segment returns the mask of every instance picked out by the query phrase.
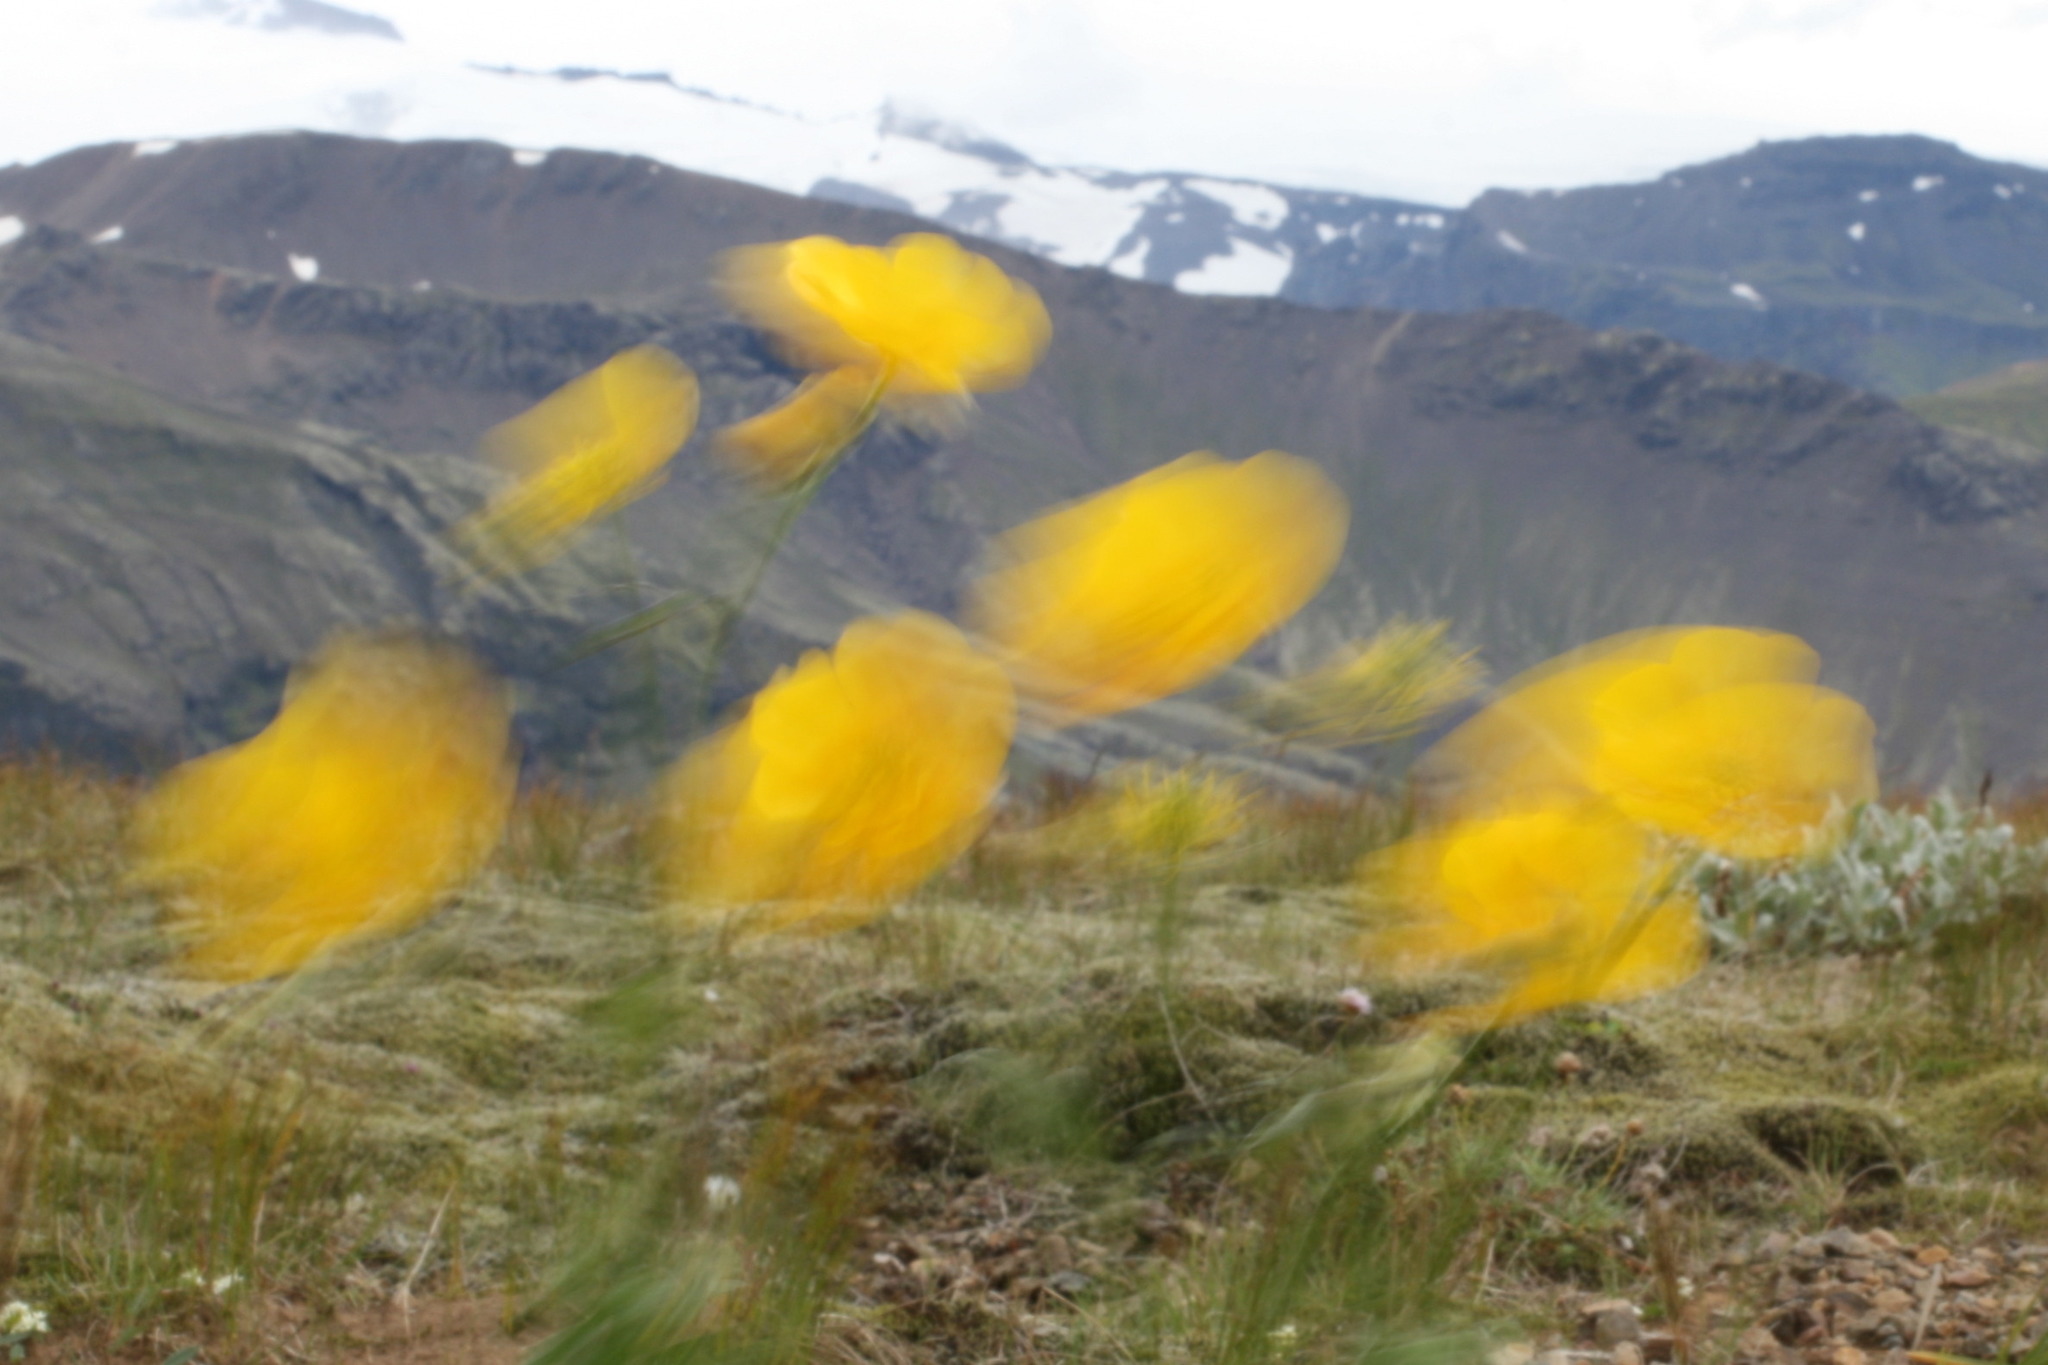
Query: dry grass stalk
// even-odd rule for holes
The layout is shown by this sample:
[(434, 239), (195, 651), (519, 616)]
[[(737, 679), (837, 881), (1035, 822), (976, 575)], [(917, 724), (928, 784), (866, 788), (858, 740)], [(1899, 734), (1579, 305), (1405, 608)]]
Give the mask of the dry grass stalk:
[(0, 1285), (13, 1279), (21, 1238), (29, 1216), (34, 1186), (35, 1160), (41, 1132), (44, 1104), (42, 1098), (17, 1074), (0, 1079)]

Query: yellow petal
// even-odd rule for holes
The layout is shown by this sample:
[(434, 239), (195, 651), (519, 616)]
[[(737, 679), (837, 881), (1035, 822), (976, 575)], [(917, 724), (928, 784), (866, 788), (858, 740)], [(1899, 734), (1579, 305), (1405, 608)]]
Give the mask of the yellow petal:
[(278, 717), (253, 739), (175, 769), (146, 801), (138, 821), (138, 875), (182, 890), (192, 959), (203, 971), (250, 979), (296, 969), (333, 945), (407, 926), (474, 872), (498, 840), (515, 776), (508, 752), (509, 706), (503, 690), (457, 648), (402, 636), (342, 635), (295, 675)]
[(1436, 746), (1422, 766), (1458, 811), (1470, 812), (1583, 792), (1613, 802), (1633, 818), (1737, 856), (1778, 856), (1799, 851), (1832, 806), (1870, 799), (1876, 788), (1873, 728), (1861, 705), (1817, 684), (1818, 658), (1801, 640), (1774, 632), (1688, 627), (1636, 632), (1589, 645), (1508, 683), (1499, 699)]
[(1197, 452), (1011, 531), (999, 545), (1000, 566), (976, 586), (973, 609), (981, 630), (1003, 651), (1022, 690), (1073, 717), (1102, 715), (1162, 698), (1210, 677), (1305, 604), (1324, 583), (1341, 553), (1349, 515), (1343, 495), (1312, 463), (1272, 450), (1235, 465)]
[(817, 472), (860, 434), (861, 414), (877, 391), (881, 376), (873, 368), (844, 366), (807, 379), (791, 396), (776, 407), (720, 431), (717, 446), (720, 455), (738, 471), (768, 491), (788, 488)]
[(743, 910), (751, 928), (838, 929), (878, 914), (889, 897), (914, 885), (964, 848), (977, 832), (998, 787), (1014, 724), (1014, 699), (1004, 673), (943, 620), (917, 612), (851, 624), (830, 654), (814, 651), (769, 682), (741, 720), (693, 749), (667, 778), (664, 805), (670, 881), (689, 914), (699, 918)]
[(667, 463), (688, 439), (698, 416), (698, 385), (690, 369), (662, 347), (646, 345), (629, 349), (549, 395), (535, 407), (486, 433), (481, 446), (485, 456), (520, 478), (457, 532), (483, 558), (525, 567), (553, 558), (579, 528), (632, 502), (657, 486)]
[(908, 393), (963, 393), (1015, 387), (1027, 376), (1050, 337), (1051, 323), (1035, 291), (1008, 278), (994, 263), (935, 233), (900, 236), (885, 249), (860, 246), (823, 236), (738, 249), (725, 257), (720, 284), (736, 309), (780, 337), (797, 362), (816, 370), (855, 366), (887, 372), (892, 386)]
[(1384, 924), (1367, 942), (1368, 956), (1391, 969), (1410, 972), (1460, 968), (1486, 972), (1503, 982), (1499, 996), (1485, 1005), (1443, 1014), (1436, 1021), (1458, 1027), (1484, 1026), (1567, 1004), (1628, 998), (1672, 986), (1691, 976), (1704, 961), (1704, 943), (1692, 899), (1670, 891), (1672, 869), (1631, 821), (1603, 804), (1554, 800), (1487, 816), (1467, 818), (1369, 858), (1364, 874)]

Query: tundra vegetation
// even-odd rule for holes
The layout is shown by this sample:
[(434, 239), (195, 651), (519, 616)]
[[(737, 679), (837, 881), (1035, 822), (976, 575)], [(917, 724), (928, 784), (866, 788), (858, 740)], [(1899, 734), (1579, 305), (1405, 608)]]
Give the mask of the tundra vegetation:
[[(1397, 621), (1243, 701), (1262, 761), (1107, 765), (1090, 779), (1003, 777), (1015, 737), (1141, 706), (1210, 680), (1321, 587), (1345, 539), (1344, 500), (1310, 462), (1269, 451), (1238, 463), (1194, 453), (1002, 536), (959, 624), (917, 612), (859, 619), (702, 734), (646, 796), (610, 798), (512, 779), (509, 698), (454, 646), (397, 631), (339, 636), (302, 667), (266, 730), (145, 786), (39, 757), (0, 768), (0, 1351), (43, 1360), (204, 1361), (1347, 1361), (1696, 1360), (2021, 1359), (2043, 1334), (2040, 1176), (2048, 1166), (2048, 943), (2038, 809), (1878, 798), (1871, 721), (1792, 636), (1725, 627), (1663, 627), (1608, 638), (1492, 686), (1446, 624)], [(875, 250), (810, 238), (735, 256), (727, 288), (815, 377), (721, 443), (790, 526), (885, 406), (937, 423), (970, 419), (972, 391), (1017, 382), (1050, 341), (1042, 307), (990, 263), (929, 235)], [(508, 484), (453, 536), (478, 580), (519, 574), (651, 485), (695, 418), (696, 382), (671, 356), (636, 348), (494, 433)], [(1361, 791), (1266, 785), (1292, 746), (1361, 745), (1437, 731), (1402, 783)], [(680, 608), (657, 601), (591, 642), (621, 647), (665, 629)], [(712, 611), (710, 675), (760, 576)]]

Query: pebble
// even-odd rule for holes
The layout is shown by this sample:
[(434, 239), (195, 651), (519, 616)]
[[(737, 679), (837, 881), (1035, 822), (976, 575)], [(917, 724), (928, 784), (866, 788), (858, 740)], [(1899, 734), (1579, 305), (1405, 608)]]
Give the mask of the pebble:
[(1598, 1347), (1610, 1350), (1622, 1344), (1632, 1345), (1640, 1340), (1642, 1332), (1639, 1318), (1634, 1308), (1630, 1306), (1606, 1311), (1596, 1315), (1593, 1328), (1593, 1340)]
[(1837, 1257), (1870, 1260), (1876, 1256), (1877, 1248), (1868, 1238), (1848, 1228), (1837, 1227), (1828, 1229), (1817, 1239), (1827, 1254)]

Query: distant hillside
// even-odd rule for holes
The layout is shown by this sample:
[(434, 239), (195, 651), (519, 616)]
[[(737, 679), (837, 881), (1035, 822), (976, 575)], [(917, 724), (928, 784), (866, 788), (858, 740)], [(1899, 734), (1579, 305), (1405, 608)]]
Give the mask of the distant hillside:
[[(1201, 175), (1044, 167), (1013, 147), (884, 109), (871, 124), (822, 123), (679, 86), (656, 73), (471, 71), (451, 75), (461, 95), (394, 118), (405, 136), (436, 126), (429, 111), (460, 107), (523, 127), (576, 126), (580, 135), (640, 146), (649, 126), (672, 163), (847, 205), (906, 213), (1049, 259), (1202, 294), (1270, 296), (1320, 307), (1372, 306), (1450, 311), (1534, 307), (1592, 326), (1654, 330), (1730, 359), (1764, 359), (1893, 395), (1917, 394), (2048, 353), (2048, 171), (1975, 159), (1949, 144), (1914, 136), (1817, 138), (1775, 143), (1638, 184), (1530, 193), (1490, 190), (1463, 210)], [(302, 242), (245, 242), (233, 220), (175, 226), (151, 206), (147, 185), (181, 177), (218, 142), (157, 141), (82, 149), (31, 167), (0, 169), (0, 236), (11, 217), (86, 234), (146, 231), (155, 250), (196, 229), (237, 241), (238, 263), (267, 270), (386, 249), (371, 243), (319, 245), (335, 228), (293, 215)], [(565, 152), (530, 148), (487, 154), (473, 172), (515, 220), (533, 187), (558, 186)], [(273, 183), (244, 186), (232, 208), (267, 225), (296, 189), (292, 167), (272, 160)], [(404, 261), (428, 280), (452, 279), (435, 244), (417, 238)], [(606, 164), (633, 167), (657, 202), (670, 165), (616, 156)], [(499, 283), (519, 276), (518, 248), (509, 257), (462, 267)], [(128, 160), (112, 199), (99, 177)]]
[[(623, 518), (630, 545), (598, 535), (555, 578), (536, 578), (537, 625), (462, 613), (420, 586), (433, 528), (482, 497), (482, 483), (452, 452), (570, 375), (641, 339), (670, 344), (703, 375), (707, 428), (764, 405), (795, 381), (758, 336), (723, 313), (702, 283), (720, 248), (818, 230), (880, 242), (915, 223), (885, 211), (803, 200), (619, 156), (560, 152), (535, 167), (490, 144), (409, 144), (291, 135), (214, 141), (141, 158), (118, 146), (0, 175), (0, 202), (109, 237), (31, 226), (0, 252), (0, 325), (37, 346), (35, 365), (169, 406), (133, 419), (158, 437), (102, 438), (102, 405), (0, 396), (9, 583), (59, 584), (0, 598), (0, 669), (18, 681), (7, 713), (78, 716), (155, 753), (190, 747), (252, 715), (290, 656), (335, 621), (418, 613), (467, 633), (532, 690), (534, 726), (561, 762), (608, 742), (594, 716), (619, 713), (650, 674), (624, 650), (588, 682), (548, 671), (552, 644), (617, 611), (627, 587), (720, 589), (762, 522), (693, 442), (663, 488)], [(1000, 261), (1043, 291), (1057, 327), (1052, 351), (1026, 388), (996, 397), (956, 436), (884, 425), (835, 478), (767, 593), (720, 695), (729, 699), (856, 612), (903, 602), (948, 610), (990, 535), (1042, 509), (1192, 449), (1290, 449), (1323, 463), (1351, 495), (1355, 520), (1347, 559), (1323, 597), (1250, 661), (1259, 668), (1301, 663), (1396, 613), (1447, 617), (1501, 676), (1602, 632), (1672, 620), (1717, 620), (1798, 630), (1880, 717), (1893, 777), (2048, 772), (2048, 662), (2032, 644), (2048, 620), (2048, 477), (2026, 446), (1928, 426), (1887, 400), (1766, 364), (1730, 365), (1651, 335), (1588, 331), (1539, 313), (1334, 312), (1266, 300), (1205, 299), (998, 250)], [(222, 487), (179, 471), (204, 466), (225, 436), (192, 433), (202, 418), (295, 450), (310, 441), (418, 485), (405, 530), (348, 552), (382, 588), (302, 594), (260, 632), (239, 608), (188, 612), (203, 584), (324, 577), (314, 546), (362, 500), (291, 502), (291, 513), (221, 513)], [(1227, 744), (1229, 724), (1192, 703), (1061, 741), (1072, 759), (1166, 743), (1207, 751)], [(189, 708), (123, 709), (102, 680), (112, 669), (197, 698)], [(691, 638), (686, 621), (652, 664), (665, 707), (679, 702)], [(156, 570), (109, 567), (128, 520), (148, 517)], [(65, 594), (95, 599), (93, 648), (69, 644)], [(43, 523), (87, 528), (65, 539), (26, 534)], [(246, 677), (247, 703), (205, 701)], [(650, 753), (681, 739), (652, 725)]]
[(1931, 422), (1996, 434), (2029, 443), (2048, 456), (2048, 360), (2019, 363), (1988, 375), (1962, 381), (1936, 392), (1907, 400), (1907, 406)]
[(1531, 194), (1490, 190), (1450, 223), (1440, 249), (1385, 266), (1334, 246), (1299, 263), (1284, 296), (1326, 306), (1362, 304), (1456, 310), (1503, 306), (1540, 307), (1594, 327), (1627, 326), (1658, 331), (1727, 357), (1761, 357), (1893, 394), (1919, 393), (2023, 359), (2048, 356), (2048, 171), (1978, 160), (1945, 143), (1919, 137), (1846, 137), (1763, 144), (1747, 153), (1668, 173), (1654, 182)]

